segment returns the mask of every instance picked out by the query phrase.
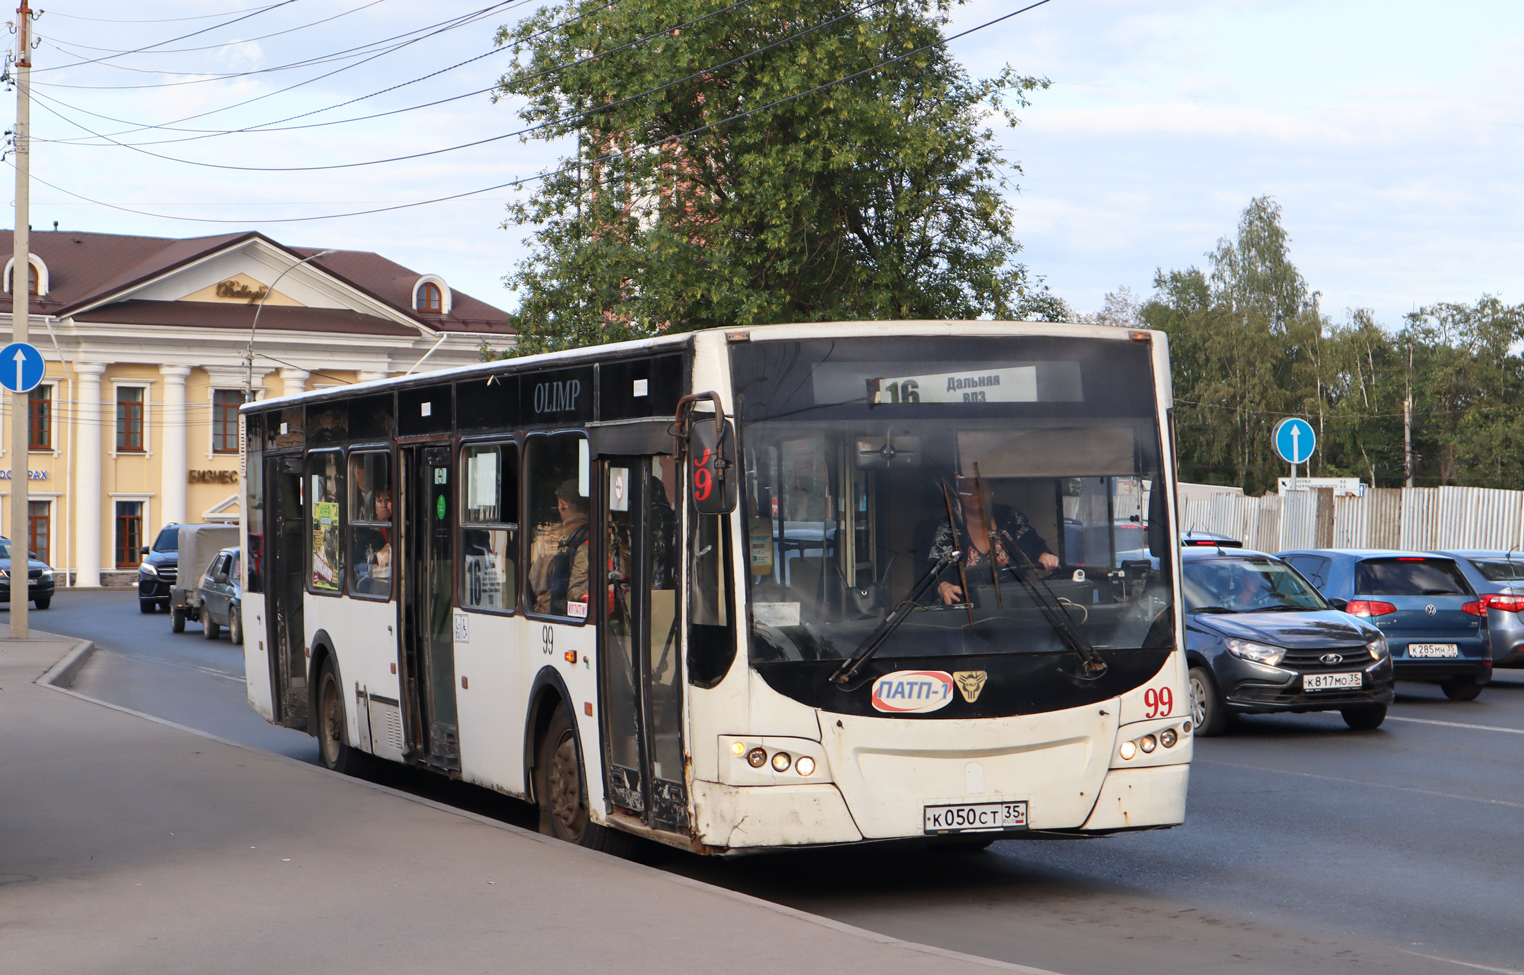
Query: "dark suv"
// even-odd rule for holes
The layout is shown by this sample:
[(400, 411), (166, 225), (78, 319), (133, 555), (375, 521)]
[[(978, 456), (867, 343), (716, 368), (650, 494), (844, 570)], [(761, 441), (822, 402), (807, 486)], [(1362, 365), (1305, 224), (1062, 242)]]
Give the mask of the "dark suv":
[(168, 525), (160, 531), (151, 546), (145, 546), (141, 551), (143, 558), (139, 566), (139, 593), (140, 613), (152, 613), (158, 608), (169, 611), (170, 589), (177, 581), (178, 555), (178, 525)]

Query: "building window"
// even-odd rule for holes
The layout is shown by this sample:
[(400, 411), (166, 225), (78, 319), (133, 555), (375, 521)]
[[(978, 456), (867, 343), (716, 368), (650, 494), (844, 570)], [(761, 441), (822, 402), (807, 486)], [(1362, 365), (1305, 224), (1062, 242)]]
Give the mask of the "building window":
[(37, 558), (45, 562), (49, 560), (51, 519), (50, 515), (51, 501), (29, 501), (29, 530), (28, 543), (30, 552)]
[(144, 387), (117, 387), (117, 429), (116, 450), (121, 451), (140, 452), (144, 450)]
[[(29, 263), (28, 266), (29, 271), (28, 276), (28, 292), (35, 295), (39, 293), (39, 279), (36, 265)], [(6, 290), (10, 291), (14, 285), (13, 269), (12, 274), (7, 276), (6, 285)]]
[(32, 390), (29, 395), (29, 450), (51, 450), (53, 445), (51, 440), (52, 426), (52, 385), (40, 385)]
[(441, 288), (436, 284), (431, 282), (426, 282), (419, 286), (416, 295), (416, 311), (438, 313), (442, 311), (443, 304)]
[(237, 454), (239, 449), (238, 430), (238, 413), (242, 400), (242, 392), (235, 390), (216, 390), (213, 394), (213, 452), (220, 454)]
[(140, 501), (118, 501), (115, 505), (115, 514), (116, 534), (115, 538), (116, 564), (118, 569), (128, 569), (137, 567), (140, 561), (140, 552), (143, 536), (143, 511), (144, 503)]

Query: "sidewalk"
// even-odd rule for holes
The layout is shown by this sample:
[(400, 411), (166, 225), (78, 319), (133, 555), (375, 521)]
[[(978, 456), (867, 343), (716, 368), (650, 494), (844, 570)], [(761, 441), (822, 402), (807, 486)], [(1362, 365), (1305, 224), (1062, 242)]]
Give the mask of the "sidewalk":
[(1038, 971), (903, 942), (628, 862), (561, 844), (511, 826), (90, 701), (46, 683), (73, 679), (54, 665), (73, 654), (77, 666), (89, 652), (88, 643), (38, 634), (36, 640), (0, 644), (0, 967), (9, 975), (109, 973), (238, 973), (426, 971), (448, 975), (503, 972), (736, 973), (973, 973)]

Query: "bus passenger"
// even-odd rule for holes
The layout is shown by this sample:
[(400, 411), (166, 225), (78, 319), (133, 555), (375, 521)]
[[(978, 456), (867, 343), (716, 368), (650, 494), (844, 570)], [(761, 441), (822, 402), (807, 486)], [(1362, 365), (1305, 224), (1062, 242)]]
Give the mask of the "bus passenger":
[(588, 598), (589, 527), (586, 500), (579, 495), (577, 479), (573, 478), (562, 483), (555, 491), (560, 525), (538, 533), (529, 578), (535, 590), (535, 612), (565, 615), (567, 601), (586, 603)]

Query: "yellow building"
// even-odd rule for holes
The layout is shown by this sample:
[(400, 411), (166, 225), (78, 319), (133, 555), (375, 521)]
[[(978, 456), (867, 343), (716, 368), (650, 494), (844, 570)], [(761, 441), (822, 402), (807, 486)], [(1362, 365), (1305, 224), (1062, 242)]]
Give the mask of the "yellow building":
[[(29, 477), (31, 548), (78, 586), (135, 582), (140, 549), (166, 524), (238, 520), (238, 407), (247, 396), (259, 398), (477, 362), (483, 342), (501, 350), (514, 342), (506, 312), (451, 289), (443, 277), (409, 270), (373, 252), (290, 248), (253, 231), (186, 240), (56, 231), (31, 233), (29, 337), (47, 360), (46, 379), (31, 395), (27, 463), (17, 463), (8, 423), (0, 428), (0, 495), (8, 495), (11, 477)], [(12, 253), (11, 231), (0, 231), (0, 249)], [(7, 296), (0, 332), (12, 330)], [(2, 279), (8, 295), (13, 281), (9, 258)], [(16, 537), (14, 526), (0, 522), (0, 534)], [(9, 521), (9, 504), (0, 504), (0, 518)]]

